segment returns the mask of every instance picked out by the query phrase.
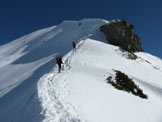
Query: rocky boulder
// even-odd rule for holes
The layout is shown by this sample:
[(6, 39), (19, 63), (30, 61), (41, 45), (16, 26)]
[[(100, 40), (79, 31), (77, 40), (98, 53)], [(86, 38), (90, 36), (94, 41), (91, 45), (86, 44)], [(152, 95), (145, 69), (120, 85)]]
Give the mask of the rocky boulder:
[(141, 39), (138, 35), (133, 33), (134, 26), (132, 24), (128, 24), (128, 22), (124, 20), (117, 20), (119, 21), (114, 21), (107, 24), (103, 25), (100, 27), (100, 31), (104, 33), (108, 42), (113, 45), (119, 46), (123, 49), (127, 51), (137, 52), (142, 51), (143, 51), (141, 45)]

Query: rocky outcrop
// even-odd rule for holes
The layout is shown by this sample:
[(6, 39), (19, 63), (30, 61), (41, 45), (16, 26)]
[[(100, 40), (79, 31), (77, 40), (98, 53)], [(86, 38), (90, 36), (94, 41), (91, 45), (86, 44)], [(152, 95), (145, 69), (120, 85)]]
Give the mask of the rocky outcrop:
[(143, 51), (141, 45), (141, 39), (138, 35), (133, 33), (134, 26), (131, 24), (127, 24), (129, 23), (124, 20), (120, 20), (118, 21), (114, 21), (100, 27), (100, 31), (102, 31), (106, 36), (107, 41), (111, 44), (114, 45), (119, 46), (123, 49), (127, 51), (137, 52), (142, 51)]

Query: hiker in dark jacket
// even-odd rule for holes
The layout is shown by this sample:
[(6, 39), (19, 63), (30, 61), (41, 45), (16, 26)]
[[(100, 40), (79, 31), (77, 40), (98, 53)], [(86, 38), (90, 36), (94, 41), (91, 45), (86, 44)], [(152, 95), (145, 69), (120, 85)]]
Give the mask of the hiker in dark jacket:
[(61, 64), (63, 64), (61, 55), (60, 57), (58, 57), (56, 58), (56, 62), (58, 65), (58, 71), (60, 74), (61, 68)]
[(73, 50), (76, 50), (76, 43), (74, 42), (72, 42), (73, 48)]

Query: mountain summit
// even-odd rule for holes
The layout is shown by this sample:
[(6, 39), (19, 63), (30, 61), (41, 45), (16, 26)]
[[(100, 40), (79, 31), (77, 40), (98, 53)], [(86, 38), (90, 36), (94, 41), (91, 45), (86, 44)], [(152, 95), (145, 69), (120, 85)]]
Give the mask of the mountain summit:
[[(145, 52), (129, 52), (121, 50), (118, 46), (114, 46), (107, 43), (106, 37), (100, 30), (100, 26), (111, 23), (110, 22), (102, 19), (84, 19), (80, 21), (63, 21), (61, 24), (34, 32), (28, 35), (22, 37), (0, 47), (0, 72), (1, 76), (0, 81), (0, 122), (109, 122), (162, 122), (161, 114), (162, 114), (162, 62), (159, 58), (151, 55)], [(139, 90), (132, 88), (133, 91), (120, 90), (111, 85), (119, 82), (121, 86), (125, 83), (122, 78), (130, 80), (132, 82), (126, 82), (130, 85), (134, 85), (147, 95), (147, 100), (135, 95)], [(55, 58), (62, 55), (63, 59), (62, 71), (58, 74), (58, 69)], [(72, 42), (76, 42), (76, 50), (72, 50)], [(121, 80), (118, 76), (117, 72), (122, 74)]]

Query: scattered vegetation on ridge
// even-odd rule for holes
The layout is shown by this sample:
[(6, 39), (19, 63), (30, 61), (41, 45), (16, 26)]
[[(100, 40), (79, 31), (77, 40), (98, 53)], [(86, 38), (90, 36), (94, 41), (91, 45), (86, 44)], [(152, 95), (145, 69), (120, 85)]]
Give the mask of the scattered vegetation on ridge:
[(124, 49), (120, 48), (121, 51), (123, 56), (124, 56), (128, 59), (135, 60), (138, 58), (136, 54), (135, 56), (135, 53), (131, 51), (125, 51)]
[(115, 70), (116, 74), (115, 81), (113, 81), (111, 76), (110, 75), (107, 79), (108, 83), (109, 83), (117, 89), (120, 90), (127, 91), (128, 93), (132, 92), (131, 93), (142, 98), (147, 99), (148, 99), (148, 96), (147, 95), (143, 93), (142, 89), (138, 88), (140, 87), (136, 85), (133, 80), (129, 78), (126, 74), (122, 73), (121, 71)]

